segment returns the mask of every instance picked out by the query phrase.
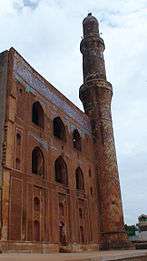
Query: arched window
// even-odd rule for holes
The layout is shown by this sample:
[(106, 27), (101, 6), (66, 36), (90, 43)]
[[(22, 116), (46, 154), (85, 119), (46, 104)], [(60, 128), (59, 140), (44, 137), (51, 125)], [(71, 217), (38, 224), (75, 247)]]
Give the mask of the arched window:
[(44, 173), (44, 160), (43, 155), (41, 151), (38, 147), (35, 147), (33, 151), (32, 152), (32, 173), (36, 174), (37, 175), (42, 176)]
[(76, 128), (73, 132), (73, 147), (80, 151), (81, 151), (81, 138), (79, 133), (77, 129)]
[(84, 190), (84, 180), (83, 173), (80, 167), (79, 166), (76, 170), (76, 189), (80, 190)]
[(35, 220), (34, 223), (34, 240), (36, 241), (40, 241), (40, 225), (39, 221)]
[(53, 124), (53, 130), (54, 136), (59, 138), (60, 139), (64, 141), (66, 141), (66, 134), (65, 127), (60, 117), (56, 117), (55, 119), (54, 117)]
[(44, 128), (44, 112), (42, 107), (39, 102), (35, 102), (32, 107), (32, 122), (41, 127), (42, 128)]
[(64, 160), (60, 155), (56, 160), (55, 163), (55, 178), (56, 182), (58, 182), (66, 186), (68, 185), (68, 179), (67, 166)]
[(40, 201), (38, 197), (35, 197), (34, 200), (34, 210), (36, 211), (40, 211)]

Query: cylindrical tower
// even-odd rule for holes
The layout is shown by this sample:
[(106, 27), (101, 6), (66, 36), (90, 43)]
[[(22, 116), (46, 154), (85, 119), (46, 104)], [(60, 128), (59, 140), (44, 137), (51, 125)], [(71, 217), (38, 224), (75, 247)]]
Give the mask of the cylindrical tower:
[(101, 240), (100, 244), (102, 248), (120, 248), (128, 246), (128, 242), (126, 234), (124, 230), (124, 226), (122, 206), (120, 187), (117, 162), (113, 132), (111, 112), (112, 85), (107, 81), (105, 67), (103, 52), (105, 48), (104, 42), (99, 34), (99, 26), (97, 20), (90, 12), (83, 22), (83, 32), (84, 36), (81, 42), (80, 49), (83, 56), (83, 79), (84, 83), (80, 88), (79, 95), (84, 107), (85, 112), (90, 118), (95, 152), (96, 172), (97, 178), (98, 206), (99, 212), (100, 236)]

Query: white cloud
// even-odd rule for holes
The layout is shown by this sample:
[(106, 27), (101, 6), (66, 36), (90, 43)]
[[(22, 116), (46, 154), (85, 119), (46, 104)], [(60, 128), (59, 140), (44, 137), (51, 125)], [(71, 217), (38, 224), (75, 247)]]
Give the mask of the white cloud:
[(63, 93), (80, 107), (82, 106), (78, 98), (78, 94), (79, 88), (82, 83), (82, 58), (79, 50), (80, 38), (82, 35), (82, 20), (90, 10), (101, 21), (100, 26), (100, 30), (105, 41), (106, 48), (105, 55), (108, 79), (112, 82), (114, 90), (113, 105), (113, 115), (117, 149), (125, 210), (126, 222), (136, 222), (137, 215), (143, 212), (147, 214), (147, 208), (145, 204), (145, 199), (147, 195), (146, 187), (147, 183), (145, 170), (146, 170), (147, 125), (146, 121), (147, 109), (146, 101), (147, 93), (147, 79), (146, 75), (147, 61), (147, 32), (144, 28), (147, 22), (147, 5), (146, 0), (135, 1), (133, 0), (114, 0), (110, 1), (104, 0), (85, 0), (77, 1), (59, 0), (6, 0), (1, 2), (0, 17), (0, 29), (1, 33), (0, 50), (2, 51), (13, 46), (42, 74)]

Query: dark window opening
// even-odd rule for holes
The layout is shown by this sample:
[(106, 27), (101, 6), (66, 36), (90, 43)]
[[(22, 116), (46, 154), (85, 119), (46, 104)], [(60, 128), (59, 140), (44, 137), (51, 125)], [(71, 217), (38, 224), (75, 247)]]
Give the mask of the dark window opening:
[(79, 133), (77, 129), (76, 128), (73, 132), (73, 147), (80, 151), (81, 151), (81, 138)]
[(84, 190), (84, 180), (83, 173), (80, 167), (79, 166), (76, 170), (76, 189), (80, 190)]
[(41, 127), (42, 128), (44, 128), (44, 112), (42, 108), (42, 107), (39, 102), (35, 102), (33, 105), (32, 110), (32, 122)]
[(40, 201), (38, 197), (35, 197), (34, 200), (34, 210), (36, 211), (40, 211)]
[(53, 130), (54, 136), (64, 141), (66, 141), (66, 134), (65, 127), (60, 117), (56, 117), (53, 121)]
[(16, 169), (19, 170), (20, 170), (20, 159), (18, 158), (16, 158)]
[(32, 173), (33, 173), (37, 175), (42, 176), (44, 173), (44, 162), (43, 155), (41, 151), (37, 146), (32, 152)]
[(90, 187), (90, 193), (92, 197), (93, 195), (93, 189), (94, 188)]
[(89, 169), (89, 177), (91, 177), (91, 169)]
[(83, 209), (79, 208), (79, 215), (82, 220), (83, 216), (82, 210)]
[(60, 183), (66, 186), (68, 185), (68, 179), (67, 166), (64, 160), (60, 155), (56, 160), (55, 163), (55, 181)]
[(59, 212), (60, 216), (64, 216), (64, 207), (63, 203), (59, 203)]
[(16, 141), (18, 146), (21, 145), (21, 136), (18, 132), (16, 136)]

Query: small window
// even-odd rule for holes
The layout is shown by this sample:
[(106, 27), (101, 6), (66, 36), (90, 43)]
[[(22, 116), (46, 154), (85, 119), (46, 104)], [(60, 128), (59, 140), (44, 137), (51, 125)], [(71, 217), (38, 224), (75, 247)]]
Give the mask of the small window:
[(82, 209), (80, 207), (79, 209), (79, 216), (82, 220), (83, 216)]
[(40, 211), (40, 201), (38, 197), (35, 197), (34, 200), (34, 210), (36, 211)]
[(83, 173), (80, 167), (79, 166), (76, 170), (76, 189), (80, 190), (84, 190), (84, 180)]
[(44, 128), (44, 112), (42, 108), (42, 107), (39, 102), (35, 102), (32, 107), (32, 122), (41, 127), (42, 128)]
[(16, 158), (16, 169), (19, 170), (20, 170), (20, 159), (18, 158)]
[(89, 169), (89, 177), (91, 177), (91, 169)]
[(64, 207), (63, 203), (60, 202), (59, 204), (59, 208), (60, 216), (64, 216)]
[(73, 147), (80, 151), (81, 151), (81, 138), (79, 133), (77, 129), (76, 128), (73, 132)]
[(37, 146), (32, 152), (32, 173), (36, 174), (37, 175), (42, 176), (44, 173), (44, 160), (43, 155), (41, 151)]
[(16, 139), (17, 145), (20, 146), (21, 144), (21, 135), (18, 133), (17, 132)]
[(93, 195), (93, 189), (94, 188), (90, 187), (90, 193), (92, 197)]

